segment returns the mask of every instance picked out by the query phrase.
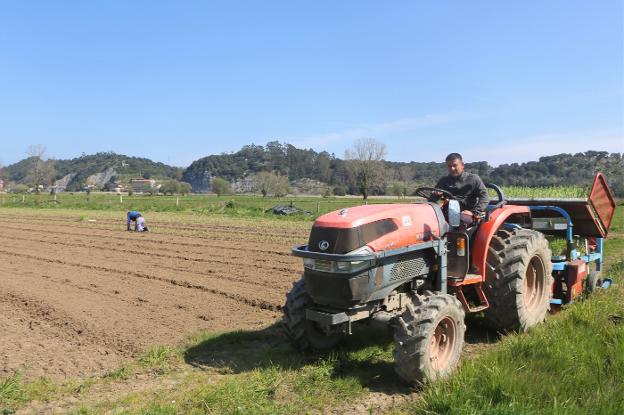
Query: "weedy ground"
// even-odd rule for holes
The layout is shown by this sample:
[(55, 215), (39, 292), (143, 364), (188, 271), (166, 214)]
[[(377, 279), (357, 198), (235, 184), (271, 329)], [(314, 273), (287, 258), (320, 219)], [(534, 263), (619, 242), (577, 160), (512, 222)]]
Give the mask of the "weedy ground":
[(624, 292), (622, 277), (624, 273), (624, 213), (620, 207), (616, 212), (610, 239), (605, 244), (608, 266), (607, 274), (614, 279), (614, 286), (568, 306), (528, 333), (507, 335), (497, 342), (464, 359), (455, 375), (446, 380), (414, 390), (398, 381), (392, 369), (392, 337), (386, 330), (360, 330), (335, 352), (319, 355), (302, 355), (292, 350), (277, 324), (256, 331), (217, 333), (198, 333), (177, 346), (158, 346), (122, 366), (103, 375), (56, 383), (45, 378), (23, 382), (19, 373), (0, 380), (0, 414), (62, 412), (81, 414), (120, 413), (137, 414), (202, 414), (207, 413), (250, 414), (310, 413), (467, 414), (584, 414), (589, 413), (622, 414), (624, 406), (624, 392), (621, 381), (624, 377)]

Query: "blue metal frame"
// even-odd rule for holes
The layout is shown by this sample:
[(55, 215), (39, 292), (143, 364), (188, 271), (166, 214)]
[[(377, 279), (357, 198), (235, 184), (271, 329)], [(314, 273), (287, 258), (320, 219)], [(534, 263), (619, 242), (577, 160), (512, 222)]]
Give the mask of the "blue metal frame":
[(603, 238), (596, 238), (597, 246), (596, 251), (590, 254), (579, 257), (587, 262), (596, 262), (596, 271), (600, 272), (602, 270), (603, 242)]
[(530, 211), (540, 211), (549, 210), (557, 212), (563, 216), (567, 223), (566, 236), (567, 248), (567, 252), (568, 260), (573, 260), (578, 258), (578, 254), (576, 250), (573, 246), (573, 224), (570, 216), (567, 211), (562, 208), (555, 206), (530, 206)]
[[(596, 262), (596, 270), (601, 272), (603, 257), (603, 238), (596, 238), (597, 248), (595, 252), (580, 257), (577, 252), (573, 247), (573, 224), (570, 215), (562, 208), (554, 206), (529, 206), (531, 211), (535, 210), (536, 211), (551, 210), (560, 213), (565, 218), (567, 223), (566, 236), (566, 241), (568, 245), (569, 256), (568, 260), (582, 259), (586, 262)], [(561, 262), (553, 263), (553, 271), (563, 271), (565, 268), (565, 263)]]
[[(570, 215), (562, 208), (555, 206), (530, 206), (530, 211), (540, 211), (549, 210), (554, 211), (560, 214), (564, 217), (567, 223), (566, 236), (567, 249), (566, 261), (557, 261), (552, 263), (552, 268), (553, 272), (564, 272), (567, 268), (568, 261), (578, 259), (582, 259), (587, 263), (596, 262), (596, 270), (600, 272), (602, 268), (603, 254), (603, 238), (596, 238), (597, 246), (596, 251), (582, 256), (579, 256), (573, 244), (573, 224)], [(550, 301), (551, 304), (562, 305), (564, 300), (552, 298)], [(611, 284), (611, 279), (605, 279), (602, 285), (602, 288), (608, 288)]]

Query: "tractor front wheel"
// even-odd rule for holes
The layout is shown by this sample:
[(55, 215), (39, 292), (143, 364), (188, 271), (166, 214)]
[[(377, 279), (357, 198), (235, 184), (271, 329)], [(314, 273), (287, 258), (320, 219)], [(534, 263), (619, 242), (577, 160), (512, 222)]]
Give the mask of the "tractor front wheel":
[(552, 274), (551, 252), (547, 241), (543, 234), (533, 230), (523, 229), (516, 229), (512, 231), (501, 229), (492, 239), (488, 250), (486, 280), (484, 290), (491, 306), (485, 310), (485, 319), (489, 326), (495, 330), (502, 331), (516, 330), (525, 331), (544, 320), (550, 307), (550, 301), (552, 289)]
[(396, 373), (407, 382), (415, 384), (423, 384), (428, 381), (434, 381), (445, 377), (454, 371), (459, 361), (461, 352), (463, 348), (466, 328), (464, 321), (465, 314), (461, 303), (453, 296), (446, 294), (429, 294), (424, 297), (416, 299), (413, 304), (409, 304), (405, 312), (398, 319), (395, 330), (395, 337), (394, 365)]
[(343, 337), (340, 333), (336, 333), (326, 334), (314, 321), (306, 320), (306, 309), (312, 306), (313, 302), (306, 290), (303, 278), (293, 284), (292, 290), (287, 294), (286, 303), (283, 308), (283, 319), (282, 324), (287, 335), (293, 344), (295, 348), (301, 351), (318, 350), (324, 350), (331, 349), (339, 343)]

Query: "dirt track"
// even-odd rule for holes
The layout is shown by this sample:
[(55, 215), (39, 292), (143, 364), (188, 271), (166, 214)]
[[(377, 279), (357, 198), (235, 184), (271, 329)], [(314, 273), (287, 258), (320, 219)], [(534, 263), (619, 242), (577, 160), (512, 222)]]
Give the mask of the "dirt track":
[(0, 377), (20, 370), (27, 379), (43, 375), (56, 379), (87, 376), (117, 367), (122, 361), (156, 345), (178, 343), (190, 334), (203, 330), (211, 331), (256, 328), (277, 320), (285, 294), (301, 271), (301, 262), (289, 254), (292, 244), (306, 239), (305, 225), (292, 226), (286, 223), (260, 223), (255, 226), (233, 220), (212, 220), (181, 217), (177, 220), (150, 221), (153, 232), (142, 234), (125, 231), (125, 220), (106, 214), (89, 214), (96, 222), (83, 221), (76, 215), (0, 210), (0, 226), (3, 242), (0, 247)]

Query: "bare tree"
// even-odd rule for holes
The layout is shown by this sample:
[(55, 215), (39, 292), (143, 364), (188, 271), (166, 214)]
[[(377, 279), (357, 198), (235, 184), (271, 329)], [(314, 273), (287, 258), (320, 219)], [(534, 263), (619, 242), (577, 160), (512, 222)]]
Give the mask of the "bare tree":
[(232, 194), (232, 189), (231, 184), (228, 180), (218, 177), (214, 177), (211, 183), (211, 185), (212, 191), (217, 194), (218, 197), (225, 194)]
[(357, 139), (354, 143), (353, 148), (345, 151), (345, 158), (349, 175), (351, 180), (362, 194), (364, 199), (367, 199), (371, 188), (382, 185), (384, 168), (383, 160), (386, 150), (385, 144), (379, 142), (372, 138)]
[(30, 145), (26, 152), (31, 162), (29, 174), (27, 177), (27, 181), (33, 185), (36, 192), (39, 192), (40, 186), (49, 185), (55, 173), (54, 164), (53, 160), (47, 160), (47, 151), (45, 147), (41, 145)]
[(403, 197), (407, 195), (409, 191), (409, 188), (413, 182), (413, 178), (415, 173), (415, 170), (413, 166), (409, 164), (399, 167), (397, 174), (400, 182), (402, 189), (402, 195)]
[(273, 177), (272, 173), (266, 172), (261, 172), (256, 175), (257, 182), (256, 186), (258, 190), (262, 193), (263, 197), (265, 197), (269, 194), (272, 189)]
[(288, 177), (270, 172), (262, 171), (254, 176), (252, 179), (254, 183), (253, 185), (254, 191), (260, 191), (264, 197), (265, 197), (271, 194), (276, 197), (282, 197), (286, 195), (290, 192)]
[(409, 164), (407, 164), (399, 167), (398, 173), (399, 179), (400, 180), (407, 183), (408, 182), (412, 181), (415, 173), (415, 170), (413, 166)]

